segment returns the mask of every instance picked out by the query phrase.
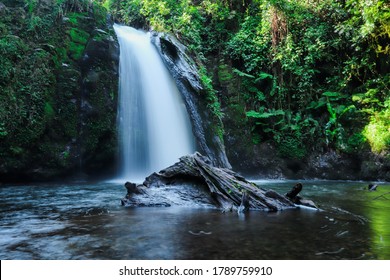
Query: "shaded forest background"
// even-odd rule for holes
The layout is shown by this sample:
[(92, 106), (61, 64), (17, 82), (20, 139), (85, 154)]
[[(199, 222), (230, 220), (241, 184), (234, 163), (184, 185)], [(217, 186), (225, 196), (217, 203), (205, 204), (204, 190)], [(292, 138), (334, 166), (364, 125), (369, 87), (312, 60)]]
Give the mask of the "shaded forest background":
[(108, 44), (114, 35), (110, 26), (111, 20), (144, 29), (170, 33), (183, 43), (197, 66), (205, 91), (205, 98), (214, 118), (222, 121), (218, 135), (225, 143), (229, 158), (234, 168), (244, 173), (274, 177), (321, 177), (331, 179), (390, 179), (390, 5), (387, 1), (373, 0), (179, 0), (109, 0), (92, 2), (80, 0), (4, 0), (0, 4), (0, 104), (0, 171), (5, 174), (15, 174), (30, 167), (32, 162), (38, 162), (36, 169), (45, 170), (52, 167), (55, 176), (58, 169), (69, 171), (76, 168), (76, 161), (82, 159), (81, 165), (92, 171), (106, 168), (115, 153), (115, 133), (111, 130), (115, 119), (115, 104), (105, 108), (105, 103), (116, 103), (115, 83), (111, 83), (116, 68), (106, 59), (96, 59), (86, 67), (85, 53), (93, 50), (89, 43), (100, 41), (106, 49), (95, 57), (106, 56), (110, 49)]

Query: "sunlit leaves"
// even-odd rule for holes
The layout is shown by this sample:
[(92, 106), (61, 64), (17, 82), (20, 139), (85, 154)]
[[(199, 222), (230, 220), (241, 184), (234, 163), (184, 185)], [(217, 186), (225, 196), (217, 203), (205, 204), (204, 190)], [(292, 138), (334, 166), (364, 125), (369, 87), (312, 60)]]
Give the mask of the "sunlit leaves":
[[(307, 142), (328, 142), (328, 146), (337, 149), (348, 150), (348, 139), (354, 135), (361, 135), (366, 123), (372, 123), (369, 130), (372, 135), (385, 135), (374, 131), (382, 131), (379, 124), (373, 129), (375, 123), (379, 123), (386, 118), (381, 112), (386, 108), (385, 103), (390, 95), (390, 2), (382, 0), (303, 0), (219, 0), (181, 1), (165, 0), (117, 0), (123, 3), (135, 3), (139, 6), (149, 25), (155, 29), (174, 33), (193, 53), (197, 60), (206, 64), (216, 58), (228, 65), (229, 71), (219, 69), (217, 77), (212, 78), (213, 69), (207, 69), (208, 75), (203, 75), (203, 82), (212, 89), (208, 99), (215, 111), (220, 112), (217, 94), (221, 100), (229, 100), (230, 96), (236, 96), (240, 101), (240, 116), (246, 115), (246, 119), (260, 135), (261, 139), (272, 139), (278, 143), (288, 134), (294, 134), (293, 139), (298, 139), (296, 134), (305, 135), (302, 139)], [(220, 96), (225, 92), (215, 90), (218, 82), (229, 88), (227, 96)], [(367, 139), (363, 136), (355, 143)], [(228, 108), (234, 105), (226, 104)]]
[(286, 113), (282, 110), (272, 110), (264, 112), (249, 111), (246, 113), (247, 117), (249, 117), (257, 119), (266, 119), (277, 116), (282, 116)]
[(390, 124), (390, 99), (386, 103), (386, 109), (380, 112), (375, 113), (371, 118), (369, 124), (365, 128), (363, 132), (364, 135), (368, 140), (370, 144), (373, 151), (379, 153), (385, 151), (390, 152), (390, 127), (389, 122)]
[(359, 43), (368, 42), (374, 50), (380, 53), (390, 54), (389, 49), (386, 43), (382, 43), (384, 39), (387, 43), (390, 39), (390, 6), (389, 2), (380, 0), (348, 0), (346, 8), (347, 8), (351, 16), (344, 22), (339, 25), (337, 31), (341, 34), (348, 30), (348, 34), (351, 34), (354, 45), (358, 46)]

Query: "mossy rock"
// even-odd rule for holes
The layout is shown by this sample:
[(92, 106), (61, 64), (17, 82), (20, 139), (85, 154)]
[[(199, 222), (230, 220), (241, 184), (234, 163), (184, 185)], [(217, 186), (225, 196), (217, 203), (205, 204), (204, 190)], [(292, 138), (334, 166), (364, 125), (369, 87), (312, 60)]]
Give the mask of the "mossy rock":
[[(87, 1), (66, 2), (60, 7), (66, 10), (65, 16), (61, 19), (52, 0), (45, 0), (40, 2), (30, 10), (23, 0), (4, 0), (0, 6), (0, 105), (0, 139), (2, 143), (0, 147), (0, 178), (17, 179), (47, 179), (68, 174), (80, 168), (80, 162), (93, 165), (94, 157), (102, 161), (101, 167), (114, 157), (116, 142), (116, 116), (117, 66), (112, 51), (113, 35), (105, 26), (107, 13), (95, 3), (91, 4)], [(97, 46), (98, 50), (91, 61), (84, 60), (87, 46), (91, 49)], [(94, 114), (90, 116), (82, 108), (81, 104), (89, 104)], [(92, 44), (95, 40), (100, 44)], [(94, 144), (88, 148), (88, 143)]]

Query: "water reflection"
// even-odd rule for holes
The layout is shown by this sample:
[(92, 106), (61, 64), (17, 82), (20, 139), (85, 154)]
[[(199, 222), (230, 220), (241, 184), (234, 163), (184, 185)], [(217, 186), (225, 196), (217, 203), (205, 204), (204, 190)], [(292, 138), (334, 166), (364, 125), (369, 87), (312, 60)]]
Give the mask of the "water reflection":
[[(129, 208), (121, 207), (119, 201), (126, 191), (122, 185), (110, 184), (7, 186), (0, 187), (0, 259), (390, 259), (390, 212), (389, 195), (376, 198), (390, 191), (390, 185), (381, 185), (376, 192), (367, 192), (365, 183), (345, 182), (309, 182), (304, 182), (302, 196), (314, 200), (324, 211), (317, 211), (302, 209), (290, 210), (274, 213), (254, 211), (240, 215), (236, 213), (226, 213), (213, 209), (194, 209), (187, 207), (149, 208)], [(263, 181), (261, 187), (271, 188), (281, 193), (286, 193), (295, 182)]]
[(379, 187), (377, 191), (368, 193), (365, 207), (370, 223), (369, 225), (371, 230), (370, 237), (372, 244), (371, 249), (378, 259), (390, 259), (390, 229), (389, 225), (390, 217), (390, 194), (388, 193), (389, 189)]

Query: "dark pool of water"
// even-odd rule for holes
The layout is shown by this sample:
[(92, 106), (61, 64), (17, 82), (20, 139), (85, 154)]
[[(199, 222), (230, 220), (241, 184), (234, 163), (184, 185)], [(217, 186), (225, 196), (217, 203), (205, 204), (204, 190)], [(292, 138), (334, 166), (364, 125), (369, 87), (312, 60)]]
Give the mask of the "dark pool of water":
[[(368, 183), (356, 182), (336, 182), (304, 181), (302, 196), (313, 200), (325, 211), (316, 211), (305, 209), (296, 209), (272, 213), (253, 211), (240, 216), (236, 212), (224, 213), (215, 209), (183, 207), (153, 208), (127, 208), (120, 206), (120, 199), (125, 195), (125, 188), (121, 184), (109, 183), (57, 185), (53, 184), (38, 185), (0, 186), (0, 259), (7, 259), (390, 259), (390, 193), (390, 184), (382, 183), (376, 192), (370, 192), (365, 189)], [(258, 181), (263, 188), (271, 188), (281, 193), (286, 193), (295, 182), (289, 181)]]

